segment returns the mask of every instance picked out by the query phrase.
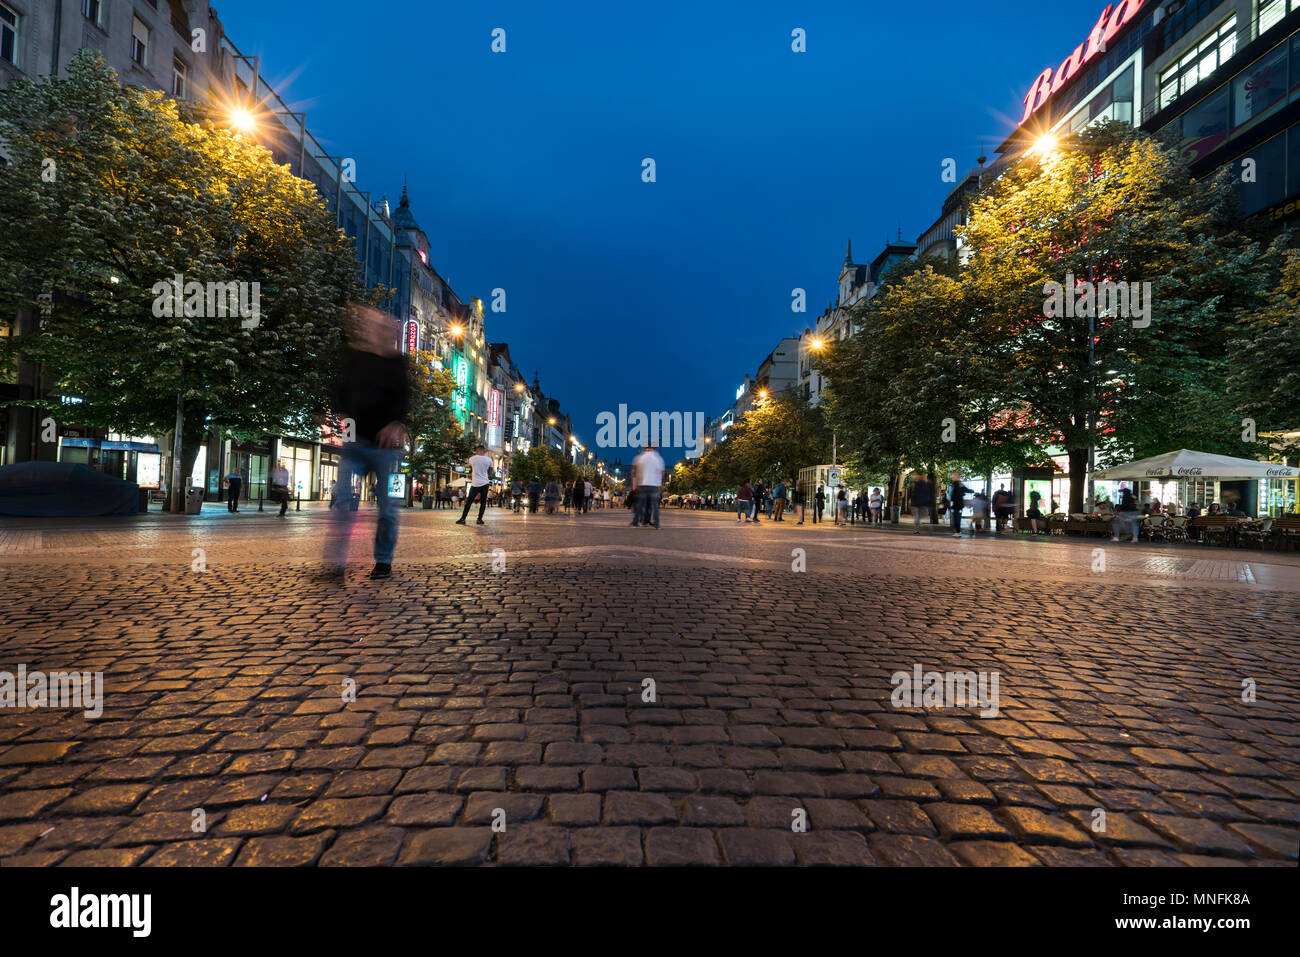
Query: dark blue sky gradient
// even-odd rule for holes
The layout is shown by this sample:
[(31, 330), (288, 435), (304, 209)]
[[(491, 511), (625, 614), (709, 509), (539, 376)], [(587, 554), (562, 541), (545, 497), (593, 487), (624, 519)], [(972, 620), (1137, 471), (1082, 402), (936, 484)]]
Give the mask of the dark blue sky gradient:
[[(1105, 2), (905, 3), (509, 3), (319, 2), (312, 5), (226, 0), (217, 9), (233, 41), (244, 54), (261, 56), (262, 71), (330, 153), (357, 159), (357, 186), (396, 203), (406, 176), (415, 215), (430, 237), (433, 263), (463, 299), (506, 289), (508, 312), (487, 315), (489, 340), (509, 342), (514, 359), (573, 415), (581, 440), (594, 445), (596, 413), (626, 403), (630, 409), (719, 413), (782, 336), (798, 333), (834, 297), (846, 236), (853, 236), (856, 261), (870, 260), (899, 228), (912, 241), (937, 218), (948, 188), (940, 179), (942, 160), (953, 156), (961, 174), (974, 165), (982, 139), (989, 156), (1019, 119), (1023, 94), (1043, 66), (1059, 64), (1095, 23)], [(794, 286), (808, 290), (808, 313), (798, 316), (789, 309)], [(491, 30), (507, 30), (507, 53), (490, 52)], [(641, 182), (642, 158), (656, 159), (658, 182)], [(807, 30), (807, 53), (790, 51), (793, 28)]]

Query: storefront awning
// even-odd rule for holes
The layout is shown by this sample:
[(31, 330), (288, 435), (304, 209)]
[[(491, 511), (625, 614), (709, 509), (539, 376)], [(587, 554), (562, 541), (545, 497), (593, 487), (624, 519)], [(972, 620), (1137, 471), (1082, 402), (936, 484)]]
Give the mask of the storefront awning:
[(1099, 480), (1138, 480), (1172, 478), (1208, 478), (1222, 480), (1240, 480), (1300, 477), (1300, 468), (1202, 452), (1182, 449), (1097, 471), (1092, 476)]

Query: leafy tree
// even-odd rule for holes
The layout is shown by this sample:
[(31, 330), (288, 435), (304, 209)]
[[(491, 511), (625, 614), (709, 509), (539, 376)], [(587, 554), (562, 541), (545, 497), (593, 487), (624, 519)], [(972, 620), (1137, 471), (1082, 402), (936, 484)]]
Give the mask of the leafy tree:
[[(207, 121), (192, 107), (153, 91), (124, 86), (95, 50), (82, 50), (69, 62), (67, 78), (19, 79), (0, 95), (0, 137), (11, 161), (0, 170), (0, 308), (39, 317), (29, 332), (0, 341), (0, 356), (9, 368), (21, 357), (40, 364), (57, 379), (59, 394), (81, 397), (76, 419), (88, 425), (136, 434), (166, 434), (174, 429), (178, 399), (184, 403), (183, 474), (188, 474), (207, 429), (243, 436), (270, 432), (309, 433), (322, 421), (347, 301), (361, 296), (355, 251), (312, 186), (274, 163), (269, 151)], [(168, 283), (179, 274), (184, 283), (260, 283), (260, 308), (255, 322), (185, 290), (185, 304), (167, 302)], [(57, 394), (44, 401), (47, 408), (60, 404)]]
[(539, 445), (535, 445), (527, 452), (515, 456), (512, 462), (510, 473), (511, 480), (518, 480), (526, 484), (535, 476), (539, 477), (543, 484), (557, 478), (562, 484), (569, 484), (578, 477), (578, 468), (566, 460), (557, 449)]
[(794, 389), (758, 401), (729, 431), (726, 443), (732, 479), (761, 478), (770, 485), (781, 478), (794, 478), (800, 468), (828, 461), (833, 440), (822, 410), (814, 407)]
[[(1124, 124), (1104, 123), (1073, 135), (1051, 154), (1025, 156), (973, 201), (970, 221), (957, 232), (974, 253), (962, 281), (979, 306), (979, 319), (1014, 360), (1000, 395), (1000, 408), (1018, 417), (1019, 432), (1040, 444), (1059, 446), (1068, 454), (1072, 512), (1082, 510), (1089, 441), (1107, 457), (1153, 454), (1183, 445), (1225, 447), (1241, 431), (1229, 429), (1232, 411), (1224, 392), (1228, 343), (1237, 318), (1257, 306), (1272, 280), (1281, 244), (1265, 249), (1237, 228), (1235, 198), (1228, 169), (1196, 183), (1175, 151)], [(1069, 275), (1078, 283), (1150, 283), (1149, 326), (1125, 309), (1067, 313), (1048, 305), (1050, 283), (1065, 284)], [(1072, 298), (1088, 290), (1079, 285), (1063, 294)]]
[(413, 440), (409, 458), (411, 475), (425, 474), (451, 465), (465, 462), (474, 452), (474, 443), (457, 421), (449, 403), (456, 384), (450, 373), (435, 366), (432, 352), (415, 352), (408, 366), (411, 390), (410, 430)]
[[(1235, 404), (1235, 418), (1239, 416), (1238, 424), (1245, 424), (1245, 419), (1253, 420), (1256, 433), (1265, 436), (1295, 431), (1300, 424), (1300, 250), (1288, 252), (1278, 284), (1269, 294), (1264, 305), (1246, 318), (1230, 348), (1233, 369), (1229, 382), (1230, 395)], [(1294, 458), (1300, 455), (1300, 437), (1293, 437), (1289, 443), (1280, 438), (1268, 443), (1277, 451)]]

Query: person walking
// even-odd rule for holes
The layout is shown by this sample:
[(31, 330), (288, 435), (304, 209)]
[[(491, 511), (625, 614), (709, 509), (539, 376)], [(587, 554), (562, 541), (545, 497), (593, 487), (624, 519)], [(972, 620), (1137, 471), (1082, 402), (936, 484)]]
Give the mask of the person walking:
[(883, 503), (884, 499), (880, 488), (874, 488), (868, 498), (870, 517), (871, 523), (878, 526), (882, 524)]
[(476, 524), (485, 525), (483, 518), (488, 499), (492, 461), (486, 454), (486, 446), (479, 445), (476, 449), (476, 454), (470, 457), (467, 463), (471, 474), (469, 495), (466, 497), (461, 517), (454, 524), (466, 525), (466, 519), (475, 500), (480, 502)]
[(971, 537), (975, 537), (977, 532), (987, 531), (990, 509), (990, 501), (982, 490), (974, 494), (972, 502)]
[(564, 496), (564, 490), (558, 478), (553, 478), (547, 482), (544, 493), (545, 513), (549, 515), (555, 514), (560, 507)]
[(644, 449), (634, 460), (632, 470), (633, 491), (639, 495), (641, 499), (634, 508), (632, 526), (640, 525), (639, 518), (647, 525), (653, 525), (657, 530), (660, 526), (660, 493), (665, 466), (662, 458), (657, 452), (652, 444), (647, 444)]
[(762, 510), (764, 497), (766, 492), (765, 487), (761, 479), (754, 479), (751, 483), (752, 502), (751, 509), (751, 517), (755, 524), (759, 522)]
[(785, 480), (779, 480), (773, 492), (774, 500), (774, 512), (772, 520), (776, 522), (781, 522), (786, 508), (788, 496), (788, 487)]
[(804, 484), (801, 480), (796, 482), (794, 497), (794, 504), (798, 517), (797, 525), (804, 525), (806, 502), (806, 493)]
[(846, 490), (842, 485), (838, 490), (836, 497), (836, 502), (835, 525), (848, 525), (848, 510), (849, 504)]
[(586, 494), (586, 482), (581, 478), (577, 478), (574, 482), (570, 490), (570, 495), (573, 506), (573, 510), (574, 514), (579, 515), (583, 514)]
[(738, 489), (736, 499), (737, 523), (748, 523), (750, 520), (749, 516), (752, 509), (752, 500), (753, 496), (752, 489), (747, 478), (742, 483)]
[(1138, 540), (1139, 523), (1141, 519), (1141, 511), (1131, 489), (1126, 487), (1121, 489), (1119, 502), (1116, 510), (1117, 514), (1113, 524), (1114, 530), (1111, 541), (1120, 543), (1122, 531), (1127, 528), (1132, 542), (1136, 544)]
[(929, 516), (934, 500), (934, 487), (923, 474), (919, 472), (914, 475), (911, 493), (914, 524), (914, 534), (920, 534), (921, 523), (925, 521), (929, 532)]
[[(389, 495), (389, 475), (396, 470), (401, 451), (410, 438), (404, 422), (409, 408), (408, 360), (395, 348), (391, 318), (375, 308), (354, 303), (349, 307), (348, 344), (341, 357), (333, 390), (332, 410), (338, 416), (352, 420), (355, 440), (343, 443), (338, 480), (344, 489), (351, 489), (355, 477), (373, 473), (377, 478), (378, 517), (373, 553), (375, 563), (369, 578), (389, 579), (398, 535), (399, 511), (396, 500)], [(327, 573), (338, 578), (344, 573), (355, 513), (349, 509), (334, 514), (326, 540)]]
[(528, 508), (529, 514), (535, 514), (537, 513), (543, 489), (540, 477), (535, 475), (526, 487), (526, 492), (528, 499)]
[(281, 506), (279, 515), (284, 516), (287, 511), (289, 500), (289, 474), (281, 458), (275, 467), (271, 469), (269, 474), (270, 488), (269, 498), (273, 501), (279, 501)]
[(584, 492), (583, 509), (584, 513), (589, 512), (592, 506), (592, 502), (595, 494), (595, 490), (591, 482), (584, 480)]
[(821, 522), (824, 510), (826, 496), (825, 495), (823, 486), (818, 485), (814, 499), (814, 505), (813, 524)]
[(511, 483), (510, 493), (512, 505), (512, 510), (516, 513), (520, 512), (521, 503), (524, 492), (524, 486), (517, 478)]
[(228, 511), (232, 513), (238, 512), (238, 503), (243, 482), (242, 475), (238, 470), (232, 467), (231, 471), (227, 477)]
[(1011, 509), (1010, 505), (1011, 495), (1005, 488), (1005, 483), (1002, 483), (992, 497), (991, 503), (994, 519), (995, 534), (1000, 535), (1011, 516)]
[(953, 530), (953, 537), (961, 538), (961, 514), (965, 504), (965, 495), (972, 491), (962, 483), (962, 477), (960, 471), (953, 471), (950, 476), (951, 482), (948, 491), (949, 510), (951, 526)]

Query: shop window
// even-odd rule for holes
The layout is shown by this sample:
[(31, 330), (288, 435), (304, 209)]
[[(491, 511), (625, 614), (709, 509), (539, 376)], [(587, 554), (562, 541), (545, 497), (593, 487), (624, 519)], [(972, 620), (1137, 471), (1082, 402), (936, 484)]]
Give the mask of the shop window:
[(1192, 162), (1203, 157), (1223, 143), (1227, 137), (1228, 129), (1229, 96), (1228, 87), (1224, 86), (1192, 107), (1172, 124), (1178, 127), (1182, 159), (1186, 162)]
[(17, 13), (5, 4), (0, 3), (0, 59), (16, 66), (19, 47), (18, 38), (19, 17)]
[(1287, 76), (1289, 53), (1286, 44), (1282, 44), (1257, 61), (1232, 80), (1232, 131), (1235, 136), (1243, 127), (1253, 124), (1270, 113), (1285, 100), (1287, 89)]
[(1289, 142), (1287, 153), (1287, 183), (1286, 196), (1292, 196), (1300, 195), (1300, 126), (1292, 126), (1286, 134)]
[(1287, 152), (1286, 148), (1287, 136), (1285, 132), (1252, 149), (1248, 155), (1255, 161), (1255, 182), (1237, 182), (1243, 215), (1253, 214), (1283, 199), (1287, 194)]

